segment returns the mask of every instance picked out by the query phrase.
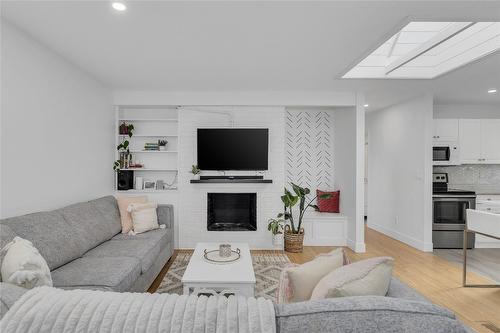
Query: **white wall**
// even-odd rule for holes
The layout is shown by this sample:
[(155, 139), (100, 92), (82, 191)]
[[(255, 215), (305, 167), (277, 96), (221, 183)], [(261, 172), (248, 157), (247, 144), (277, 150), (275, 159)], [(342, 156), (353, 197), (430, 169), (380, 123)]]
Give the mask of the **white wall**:
[(433, 117), (439, 119), (459, 118), (474, 119), (479, 119), (484, 118), (488, 119), (495, 118), (500, 118), (500, 106), (496, 105), (480, 104), (473, 105), (453, 104), (448, 104), (444, 105), (434, 105)]
[(1, 217), (7, 217), (42, 210), (49, 210), (80, 201), (87, 200), (112, 193), (113, 185), (112, 158), (114, 145), (112, 97), (110, 91), (100, 83), (53, 52), (2, 19), (1, 69), (1, 147)]
[[(179, 248), (193, 248), (197, 242), (207, 241), (214, 242), (232, 241), (237, 242), (247, 242), (252, 249), (273, 249), (271, 233), (267, 229), (267, 220), (281, 212), (283, 208), (280, 198), (283, 192), (284, 182), (284, 107), (229, 107), (185, 107), (179, 109), (179, 132), (180, 136), (179, 177)], [(273, 184), (190, 184), (192, 176), (189, 172), (191, 165), (196, 164), (196, 142), (197, 128), (208, 127), (231, 127), (231, 118), (235, 127), (256, 127), (269, 129), (269, 170), (263, 173), (265, 179), (272, 179)], [(221, 232), (207, 231), (207, 192), (240, 193), (257, 193), (257, 231)], [(232, 175), (243, 174), (258, 174), (242, 171), (227, 172)], [(215, 174), (219, 173), (205, 171), (201, 175)], [(226, 114), (206, 112), (208, 111), (221, 112)]]
[(364, 233), (364, 136), (365, 131), (364, 120), (364, 109), (353, 107), (336, 109), (334, 117), (334, 145), (335, 187), (340, 190), (340, 209), (342, 213), (347, 216), (347, 242), (348, 246), (357, 252), (365, 252)]
[(367, 114), (368, 142), (368, 226), (423, 251), (432, 251), (432, 149), (432, 127), (433, 105), (432, 95), (425, 95), (397, 105)]

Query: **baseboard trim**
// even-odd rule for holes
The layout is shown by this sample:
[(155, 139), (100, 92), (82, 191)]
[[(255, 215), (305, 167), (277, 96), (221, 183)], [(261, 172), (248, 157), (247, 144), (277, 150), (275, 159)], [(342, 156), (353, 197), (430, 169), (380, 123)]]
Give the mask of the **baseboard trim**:
[(366, 252), (366, 246), (364, 242), (357, 242), (357, 243), (352, 240), (348, 238), (347, 239), (347, 246), (357, 253), (362, 253)]
[(433, 244), (424, 242), (414, 238), (401, 233), (397, 231), (391, 230), (383, 226), (373, 223), (368, 222), (368, 227), (386, 235), (404, 243), (413, 247), (421, 251), (428, 252), (433, 252)]

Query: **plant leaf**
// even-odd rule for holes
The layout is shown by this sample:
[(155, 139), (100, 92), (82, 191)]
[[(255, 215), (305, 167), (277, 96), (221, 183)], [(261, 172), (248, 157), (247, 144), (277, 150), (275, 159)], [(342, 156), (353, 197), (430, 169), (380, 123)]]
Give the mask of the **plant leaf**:
[(319, 211), (319, 207), (316, 205), (310, 205), (310, 207), (312, 207), (317, 211)]

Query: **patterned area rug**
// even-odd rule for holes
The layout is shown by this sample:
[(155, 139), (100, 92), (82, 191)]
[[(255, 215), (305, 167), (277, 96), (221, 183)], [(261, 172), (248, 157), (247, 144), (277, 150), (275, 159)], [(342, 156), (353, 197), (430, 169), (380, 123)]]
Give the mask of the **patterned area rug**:
[[(275, 301), (275, 295), (278, 284), (281, 271), (290, 261), (288, 257), (284, 254), (260, 253), (252, 253), (253, 266), (256, 278), (256, 284), (255, 297), (263, 297)], [(155, 293), (175, 293), (181, 295), (183, 291), (181, 280), (192, 254), (180, 252), (168, 270), (159, 287)]]

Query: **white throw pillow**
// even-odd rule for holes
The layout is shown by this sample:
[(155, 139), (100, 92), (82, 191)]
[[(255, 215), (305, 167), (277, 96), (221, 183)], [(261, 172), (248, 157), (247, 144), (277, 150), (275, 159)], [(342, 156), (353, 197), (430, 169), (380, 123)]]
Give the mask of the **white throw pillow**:
[(315, 300), (327, 298), (355, 296), (386, 296), (392, 275), (393, 263), (393, 259), (389, 257), (378, 257), (356, 262), (336, 269), (321, 279), (313, 291), (310, 299)]
[(322, 255), (318, 256), (314, 259), (299, 266), (286, 268), (286, 271), (290, 285), (291, 291), (291, 296), (288, 302), (300, 302), (309, 300), (309, 299), (314, 288), (323, 277), (335, 269), (342, 266), (344, 262), (344, 252), (342, 248), (339, 248), (326, 255)]
[(158, 229), (159, 227), (157, 215), (157, 203), (148, 203), (142, 204), (134, 203), (129, 205), (128, 210), (131, 214), (132, 217), (133, 231), (134, 234), (141, 233), (151, 230)]
[(6, 282), (30, 289), (39, 286), (51, 286), (53, 285), (49, 268), (45, 260), (31, 242), (25, 239), (16, 236), (11, 242), (4, 247), (1, 251), (6, 253), (1, 266), (0, 271), (2, 277), (2, 281)]

